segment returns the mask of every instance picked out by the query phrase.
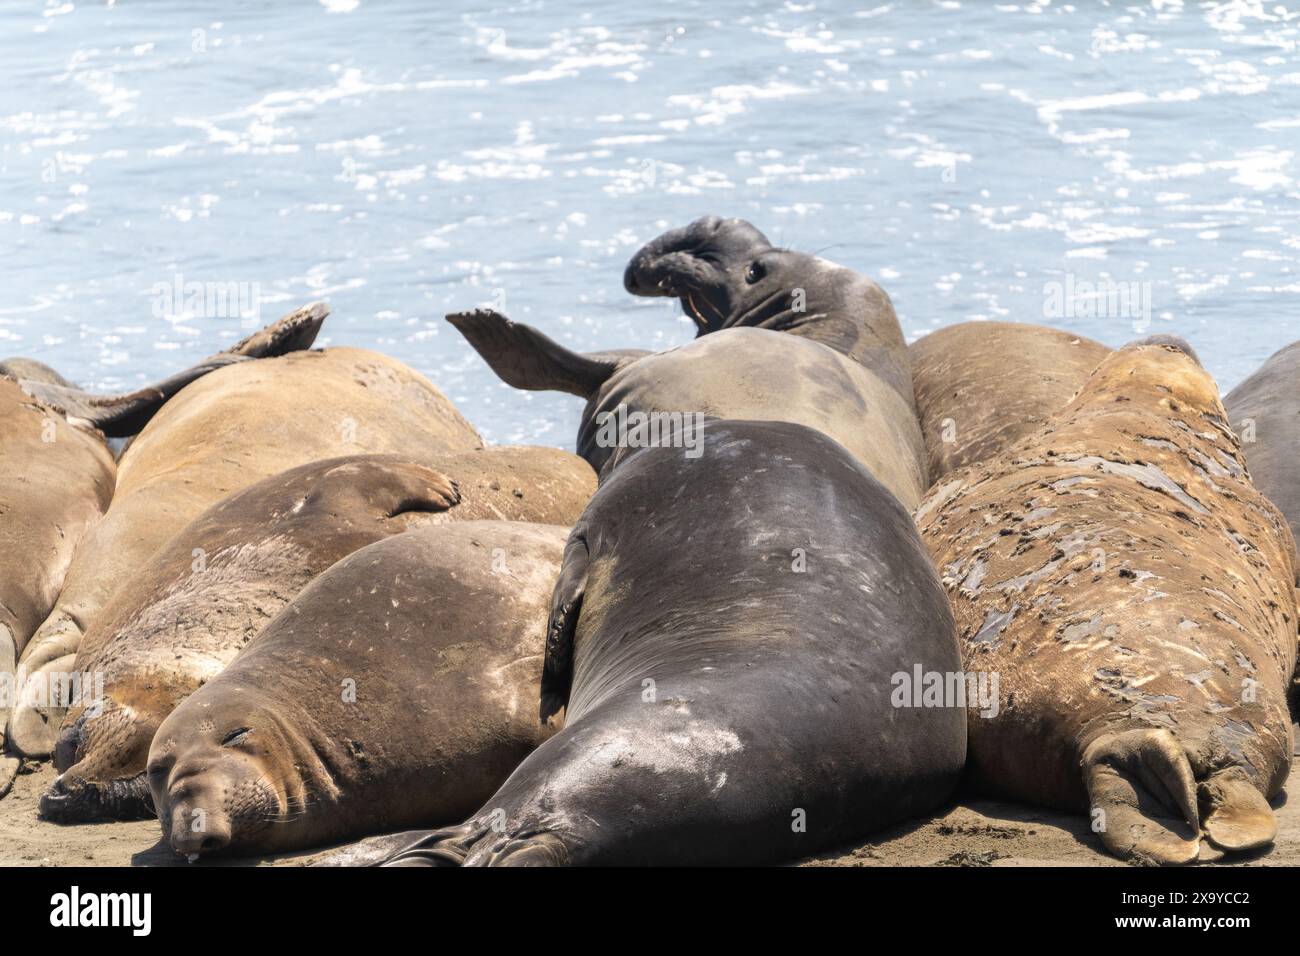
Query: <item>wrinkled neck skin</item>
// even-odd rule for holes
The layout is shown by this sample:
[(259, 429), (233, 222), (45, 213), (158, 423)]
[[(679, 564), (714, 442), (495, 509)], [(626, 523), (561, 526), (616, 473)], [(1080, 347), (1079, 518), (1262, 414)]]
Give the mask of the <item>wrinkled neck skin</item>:
[(911, 401), (912, 383), (903, 337), (890, 298), (877, 284), (851, 270), (815, 256), (774, 247), (761, 232), (743, 220), (706, 217), (654, 239), (634, 255), (624, 274), (626, 291), (639, 296), (669, 296), (678, 298), (686, 315), (694, 321), (699, 336), (729, 328), (751, 326), (803, 336), (830, 347), (872, 369)]

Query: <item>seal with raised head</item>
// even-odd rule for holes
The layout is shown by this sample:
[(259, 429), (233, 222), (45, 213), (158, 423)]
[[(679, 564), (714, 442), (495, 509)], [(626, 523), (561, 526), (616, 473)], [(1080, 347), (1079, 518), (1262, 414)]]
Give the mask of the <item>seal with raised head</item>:
[(328, 844), (384, 830), (463, 818), (483, 802), (530, 751), (555, 729), (538, 719), (540, 677), (550, 594), (563, 556), (568, 528), (520, 522), (474, 521), (416, 529), (366, 546), (316, 578), (215, 678), (181, 704), (160, 726), (149, 754), (148, 777), (165, 838), (176, 852), (192, 858), (220, 853), (261, 854)]
[(820, 342), (763, 328), (735, 327), (716, 332), (681, 347), (657, 353), (632, 350), (583, 354), (569, 351), (540, 332), (487, 309), (453, 314), (447, 317), (506, 383), (518, 388), (562, 390), (587, 399), (577, 438), (577, 451), (604, 477), (619, 447), (663, 443), (664, 432), (689, 441), (686, 454), (696, 452), (703, 419), (788, 421), (821, 430), (843, 445), (910, 509), (918, 504), (926, 486), (923, 442), (912, 402), (869, 369)]
[(398, 361), (367, 350), (338, 348), (321, 351), (303, 351), (223, 367), (188, 385), (155, 415), (120, 458), (116, 491), (110, 509), (78, 549), (55, 607), (30, 641), (19, 663), (26, 679), (9, 723), (9, 743), (25, 756), (49, 755), (64, 708), (49, 690), (71, 669), (80, 639), (114, 592), (175, 534), (215, 502), (266, 477), (301, 464), (350, 454), (392, 453), (417, 462), (441, 451), (479, 447), (481, 439), (446, 397), (421, 376)]
[(1242, 450), (1255, 484), (1285, 515), (1295, 536), (1300, 539), (1300, 391), (1300, 342), (1296, 342), (1275, 353), (1254, 373), (1230, 392), (1224, 400), (1231, 424), (1241, 438)]
[(421, 465), (393, 456), (357, 456), (307, 464), (259, 482), (213, 506), (173, 538), (104, 609), (81, 643), (73, 673), (99, 675), (103, 685), (94, 700), (68, 708), (54, 753), (54, 764), (61, 774), (41, 800), (41, 815), (62, 822), (153, 817), (145, 770), (149, 746), (160, 723), (186, 697), (221, 671), (247, 642), (311, 580), (343, 557), (383, 537), (429, 523), (490, 519), (573, 525), (595, 488), (595, 478), (586, 462), (559, 449), (509, 446), (432, 455)]
[(685, 313), (695, 322), (698, 336), (743, 326), (771, 329), (814, 340), (864, 364), (912, 404), (912, 384), (905, 342), (890, 299), (881, 287), (863, 275), (819, 257), (773, 246), (761, 231), (744, 220), (708, 216), (667, 232), (643, 246), (631, 259), (624, 273), (624, 289), (636, 296), (668, 296), (678, 298)]
[(932, 485), (959, 468), (987, 460), (1046, 424), (1050, 417), (1067, 405), (1111, 349), (1087, 338), (1056, 329), (1022, 323), (964, 322), (932, 331), (909, 346), (917, 409), (926, 447), (929, 479)]
[(917, 672), (952, 675), (961, 667), (953, 622), (942, 587), (907, 510), (839, 444), (816, 430), (786, 422), (711, 422), (701, 458), (692, 461), (665, 447), (630, 451), (601, 486), (569, 538), (552, 600), (542, 685), (542, 717), (565, 708), (565, 727), (528, 757), (468, 822), (451, 828), (381, 837), (344, 850), (327, 862), (616, 865), (759, 864), (798, 858), (937, 807), (952, 792), (965, 760), (966, 716), (958, 706), (907, 706), (897, 690)]
[(1002, 701), (992, 717), (970, 716), (969, 776), (977, 788), (1010, 798), (1068, 810), (1088, 810), (1104, 845), (1120, 857), (1171, 865), (1269, 844), (1276, 826), (1269, 802), (1288, 776), (1292, 745), (1285, 690), (1296, 660), (1294, 545), (1284, 518), (1252, 484), (1213, 380), (1183, 347), (1133, 344), (1105, 358), (1076, 397), (1041, 430), (986, 462), (957, 472), (934, 488), (916, 515), (953, 604), (968, 672), (998, 673)]

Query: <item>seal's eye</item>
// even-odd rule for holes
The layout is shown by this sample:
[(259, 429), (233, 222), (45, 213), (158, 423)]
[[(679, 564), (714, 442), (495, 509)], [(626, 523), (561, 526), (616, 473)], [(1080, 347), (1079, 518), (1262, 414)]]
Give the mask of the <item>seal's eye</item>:
[(246, 727), (242, 727), (231, 731), (222, 739), (221, 746), (230, 746), (241, 742), (246, 735), (252, 732), (251, 728)]
[(747, 270), (745, 277), (747, 282), (751, 284), (756, 282), (763, 278), (766, 274), (766, 270), (762, 263), (758, 261), (754, 261), (750, 265)]

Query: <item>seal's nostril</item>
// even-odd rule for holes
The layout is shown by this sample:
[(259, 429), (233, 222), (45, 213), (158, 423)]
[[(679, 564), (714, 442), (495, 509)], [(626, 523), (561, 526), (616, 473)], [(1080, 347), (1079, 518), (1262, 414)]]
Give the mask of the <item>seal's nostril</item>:
[(221, 844), (221, 840), (216, 837), (209, 836), (202, 841), (201, 845), (201, 849), (206, 850), (213, 850), (219, 848)]

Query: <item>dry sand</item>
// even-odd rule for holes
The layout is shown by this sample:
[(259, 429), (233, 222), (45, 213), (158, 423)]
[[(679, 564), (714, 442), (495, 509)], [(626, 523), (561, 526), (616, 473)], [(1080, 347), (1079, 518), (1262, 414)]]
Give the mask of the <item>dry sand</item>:
[[(878, 834), (870, 842), (803, 861), (807, 866), (1121, 866), (1126, 865), (1101, 851), (1083, 816), (1074, 817), (998, 801), (973, 801), (958, 805), (930, 818), (913, 821)], [(156, 866), (187, 865), (160, 842), (157, 821), (64, 826), (39, 820), (36, 811), (39, 796), (56, 774), (47, 762), (18, 775), (11, 793), (0, 801), (0, 866)], [(1300, 804), (1289, 806), (1284, 795), (1274, 802), (1280, 826), (1276, 846), (1263, 854), (1226, 861), (1236, 865), (1300, 865)], [(324, 851), (269, 858), (219, 861), (219, 865), (302, 865), (320, 857)]]

